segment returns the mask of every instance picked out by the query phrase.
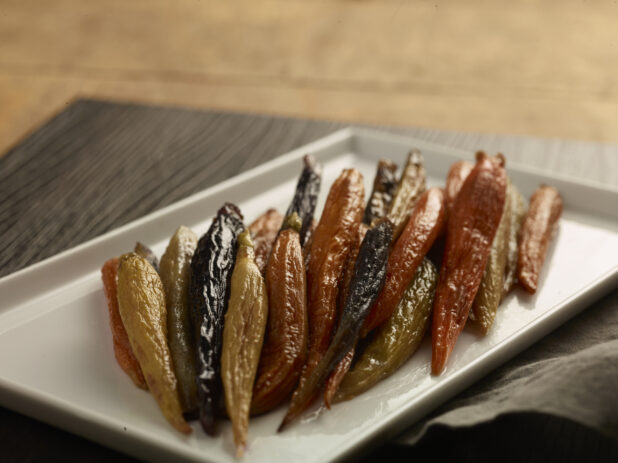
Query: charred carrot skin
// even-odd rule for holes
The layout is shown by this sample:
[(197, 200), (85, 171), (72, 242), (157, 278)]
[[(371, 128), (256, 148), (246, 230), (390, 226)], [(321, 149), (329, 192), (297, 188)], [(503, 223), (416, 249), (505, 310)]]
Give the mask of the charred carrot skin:
[(317, 222), (314, 217), (311, 223), (306, 235), (305, 243), (302, 247), (303, 259), (305, 266), (305, 268), (308, 268), (309, 259), (311, 247), (313, 240), (313, 235), (317, 226)]
[[(358, 257), (361, 245), (369, 228), (368, 224), (362, 223), (359, 226), (357, 239), (349, 255), (347, 263), (342, 276), (338, 298), (338, 312), (342, 312), (349, 294), (350, 285), (352, 281), (356, 261)], [(339, 386), (339, 384), (347, 372), (354, 354), (354, 347), (352, 347), (346, 356), (341, 361), (341, 365), (336, 367), (327, 380), (325, 390), (324, 398), (328, 408), (330, 408), (330, 403), (331, 391), (333, 395)]]
[(453, 164), (450, 168), (446, 178), (445, 193), (447, 215), (450, 215), (456, 199), (461, 187), (475, 165), (468, 161), (463, 160)]
[(363, 177), (357, 169), (345, 169), (333, 184), (329, 192), (322, 215), (313, 236), (307, 272), (307, 285), (309, 330), (308, 357), (302, 372), (298, 387), (292, 397), (290, 408), (296, 408), (297, 391), (302, 388), (302, 384), (311, 374), (328, 348), (331, 340), (335, 320), (339, 282), (363, 214), (364, 204), (364, 194)]
[(338, 297), (338, 311), (341, 312), (345, 305), (354, 273), (355, 264), (359, 255), (361, 245), (369, 228), (365, 223), (359, 224), (357, 236), (351, 249), (342, 275)]
[(301, 414), (315, 399), (328, 376), (355, 344), (364, 319), (383, 285), (386, 273), (386, 267), (392, 236), (392, 227), (389, 221), (385, 221), (368, 231), (361, 245), (354, 269), (354, 273), (350, 286), (349, 294), (342, 312), (339, 326), (327, 350), (315, 368), (308, 374), (304, 378), (295, 392), (289, 409), (282, 426), (290, 422)]
[(287, 217), (291, 217), (294, 212), (298, 215), (302, 223), (301, 229), (299, 233), (301, 246), (305, 245), (309, 237), (308, 233), (311, 227), (321, 183), (321, 165), (317, 164), (312, 155), (305, 155), (303, 159), (304, 167), (297, 184), (295, 193), (292, 201), (285, 215)]
[(132, 350), (128, 336), (120, 315), (117, 296), (117, 278), (119, 263), (119, 259), (115, 257), (110, 259), (105, 262), (101, 270), (104, 290), (107, 301), (113, 340), (114, 353), (117, 362), (122, 369), (131, 379), (136, 386), (143, 389), (148, 389), (148, 388), (139, 363)]
[(432, 337), (432, 370), (434, 374), (439, 374), (443, 371), (458, 336), (466, 322), (470, 308), (478, 290), (487, 263), (488, 255), (502, 215), (506, 193), (506, 174), (501, 163), (488, 157), (480, 152), (477, 156), (477, 163), (463, 184), (454, 206), (452, 215), (449, 219), (447, 228), (445, 248), (433, 310)]
[(262, 275), (265, 274), (267, 262), (276, 238), (283, 221), (283, 216), (275, 209), (269, 209), (262, 215), (255, 220), (249, 227), (249, 229), (254, 246), (255, 261)]
[(240, 211), (234, 204), (226, 203), (218, 212), (209, 229), (199, 240), (191, 261), (191, 274), (189, 290), (189, 301), (194, 320), (194, 326), (196, 330), (196, 360), (199, 420), (204, 430), (211, 435), (216, 434), (216, 417), (221, 407), (221, 395), (222, 389), (220, 363), (224, 320), (230, 293), (230, 282), (237, 251), (237, 240), (244, 227)]
[(540, 272), (545, 259), (548, 245), (556, 227), (563, 208), (563, 202), (559, 193), (553, 186), (542, 186), (531, 196), (529, 209), (523, 224), (518, 259), (518, 281), (527, 292), (534, 294), (537, 289)]
[(264, 342), (260, 358), (253, 394), (251, 409), (252, 414), (264, 413), (276, 407), (290, 395), (296, 385), (306, 359), (308, 330), (306, 299), (306, 276), (299, 234), (301, 222), (297, 215), (293, 214), (296, 220), (289, 219), (277, 238), (268, 263), (266, 274), (266, 285), (269, 302), (269, 312)]
[(387, 271), (386, 281), (382, 290), (365, 321), (360, 336), (364, 337), (370, 332), (390, 317), (404, 293), (408, 284), (414, 276), (418, 267), (442, 230), (445, 224), (446, 211), (444, 191), (439, 188), (432, 188), (424, 192), (418, 202), (400, 237), (397, 241), (389, 257)]

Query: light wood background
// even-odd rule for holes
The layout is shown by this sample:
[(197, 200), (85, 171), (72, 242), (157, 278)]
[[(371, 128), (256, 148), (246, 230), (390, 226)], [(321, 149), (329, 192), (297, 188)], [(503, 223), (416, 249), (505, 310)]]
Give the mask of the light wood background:
[(614, 142), (618, 142), (618, 3), (611, 0), (483, 0), (439, 1), (374, 0), (356, 1), (282, 0), (261, 1), (73, 0), (1, 0), (0, 5), (0, 153), (16, 143), (38, 125), (79, 96), (224, 109), (346, 121)]

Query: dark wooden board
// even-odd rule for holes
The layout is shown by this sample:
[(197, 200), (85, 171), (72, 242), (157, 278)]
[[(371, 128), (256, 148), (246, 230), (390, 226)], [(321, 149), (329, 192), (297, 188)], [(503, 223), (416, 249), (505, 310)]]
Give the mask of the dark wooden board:
[(0, 237), (0, 277), (79, 244), (267, 161), (283, 153), (341, 128), (342, 124), (303, 121), (255, 115), (246, 115), (167, 108), (159, 108), (81, 100), (58, 115), (0, 159)]

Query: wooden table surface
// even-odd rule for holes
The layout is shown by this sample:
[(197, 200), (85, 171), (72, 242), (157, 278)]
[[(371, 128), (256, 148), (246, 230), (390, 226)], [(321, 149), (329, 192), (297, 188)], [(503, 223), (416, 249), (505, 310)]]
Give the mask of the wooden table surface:
[(463, 2), (386, 0), (344, 1), (297, 0), (240, 1), (175, 0), (98, 0), (92, 3), (79, 0), (4, 0), (0, 2), (0, 153), (5, 151), (42, 122), (79, 96), (86, 96), (355, 122), (614, 142), (618, 139), (618, 3), (613, 0), (472, 0)]

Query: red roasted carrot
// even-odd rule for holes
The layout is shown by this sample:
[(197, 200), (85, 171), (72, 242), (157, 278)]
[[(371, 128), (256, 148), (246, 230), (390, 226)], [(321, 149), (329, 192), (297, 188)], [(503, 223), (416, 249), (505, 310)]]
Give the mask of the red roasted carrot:
[(458, 337), (466, 322), (470, 308), (477, 292), (485, 269), (491, 245), (502, 215), (506, 194), (506, 175), (501, 158), (490, 158), (483, 153), (477, 153), (477, 163), (463, 184), (457, 198), (448, 222), (444, 254), (434, 303), (432, 333), (432, 370), (434, 374), (441, 374)]
[(547, 251), (547, 247), (555, 229), (563, 207), (562, 199), (559, 193), (553, 186), (541, 186), (533, 195), (530, 200), (530, 206), (523, 225), (518, 258), (518, 278), (520, 283), (525, 290), (532, 294), (536, 292), (540, 273)]
[(463, 160), (453, 164), (450, 168), (446, 178), (445, 191), (447, 214), (450, 216), (452, 210), (457, 196), (465, 180), (475, 165), (468, 161)]

